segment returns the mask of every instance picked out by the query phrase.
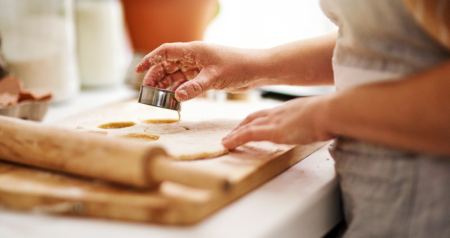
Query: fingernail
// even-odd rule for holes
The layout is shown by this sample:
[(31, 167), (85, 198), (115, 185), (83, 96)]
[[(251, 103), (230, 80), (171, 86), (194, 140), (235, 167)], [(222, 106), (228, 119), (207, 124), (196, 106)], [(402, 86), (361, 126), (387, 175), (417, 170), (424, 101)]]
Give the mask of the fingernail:
[(222, 139), (222, 144), (227, 148), (229, 149), (234, 148), (234, 144), (235, 144), (233, 139), (231, 135), (230, 134), (226, 136)]
[(183, 101), (187, 100), (188, 96), (187, 92), (185, 90), (181, 89), (180, 91), (179, 89), (177, 95), (179, 100), (182, 101)]
[(227, 134), (224, 138), (225, 139), (229, 140), (232, 136), (234, 134), (232, 130), (231, 132)]
[(229, 147), (229, 141), (227, 140), (222, 140), (222, 145), (226, 148), (228, 149)]

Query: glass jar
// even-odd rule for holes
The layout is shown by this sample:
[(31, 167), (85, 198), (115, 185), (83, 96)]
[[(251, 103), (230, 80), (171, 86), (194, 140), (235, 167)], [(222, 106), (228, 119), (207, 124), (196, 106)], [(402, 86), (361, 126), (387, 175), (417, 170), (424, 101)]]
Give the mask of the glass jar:
[(6, 61), (4, 59), (2, 53), (2, 39), (0, 34), (0, 80), (5, 76), (9, 74), (7, 67)]
[(81, 85), (84, 87), (97, 87), (108, 86), (123, 83), (126, 73), (128, 67), (132, 58), (132, 49), (126, 31), (121, 2), (118, 0), (76, 0), (76, 15), (77, 45), (78, 61)]
[(73, 0), (0, 0), (0, 33), (3, 39), (3, 44), (2, 48), (4, 56), (8, 64), (10, 72), (22, 80), (27, 88), (51, 92), (53, 96), (53, 101), (61, 101), (66, 100), (76, 95), (79, 89), (75, 50), (75, 33), (73, 15)]

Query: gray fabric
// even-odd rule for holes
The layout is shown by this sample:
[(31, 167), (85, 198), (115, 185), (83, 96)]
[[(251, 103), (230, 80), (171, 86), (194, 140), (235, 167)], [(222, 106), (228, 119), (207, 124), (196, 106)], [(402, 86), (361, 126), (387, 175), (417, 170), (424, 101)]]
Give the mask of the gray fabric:
[(347, 230), (344, 234), (345, 238), (357, 237), (450, 237), (450, 192), (450, 157), (416, 154), (388, 148), (346, 138), (338, 138), (329, 150), (336, 162), (336, 169), (340, 183), (344, 208), (344, 213), (347, 224)]
[(339, 65), (404, 74), (404, 75), (416, 72), (427, 68), (449, 58), (450, 54), (447, 50), (424, 31), (420, 27), (406, 9), (401, 0), (321, 0), (321, 6), (323, 11), (339, 28), (339, 36), (335, 50), (333, 59), (333, 63)]
[[(336, 170), (340, 183), (347, 229), (343, 237), (450, 237), (450, 157), (445, 157), (412, 153), (345, 138), (338, 138), (330, 151), (336, 161)], [(450, 53), (422, 30), (406, 10), (401, 0), (321, 0), (322, 9), (329, 18), (339, 26), (339, 35), (333, 58), (333, 66), (339, 65), (347, 67), (383, 72), (391, 72), (401, 76), (421, 71), (449, 59)]]

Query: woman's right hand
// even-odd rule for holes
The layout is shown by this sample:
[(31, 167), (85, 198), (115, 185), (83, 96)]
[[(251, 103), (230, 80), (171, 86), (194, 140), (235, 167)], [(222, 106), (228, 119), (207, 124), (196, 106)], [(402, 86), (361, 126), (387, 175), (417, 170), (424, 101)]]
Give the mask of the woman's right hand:
[(225, 90), (229, 92), (241, 92), (246, 91), (261, 85), (258, 79), (264, 78), (261, 74), (264, 70), (264, 50), (248, 49), (242, 49), (217, 45), (201, 42), (192, 42), (188, 43), (168, 43), (162, 45), (144, 57), (135, 70), (139, 73), (149, 70), (144, 78), (143, 85), (161, 88), (165, 89), (173, 85), (172, 90), (176, 91), (176, 99), (180, 101), (185, 101), (194, 98), (199, 95), (208, 90)]

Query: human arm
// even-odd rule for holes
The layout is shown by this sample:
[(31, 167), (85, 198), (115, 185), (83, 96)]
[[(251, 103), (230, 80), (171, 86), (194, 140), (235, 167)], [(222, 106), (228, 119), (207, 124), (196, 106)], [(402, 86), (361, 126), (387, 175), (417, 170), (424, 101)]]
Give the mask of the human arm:
[(185, 101), (193, 98), (210, 89), (219, 90), (225, 90), (231, 92), (240, 92), (264, 85), (316, 85), (333, 84), (331, 60), (336, 38), (336, 33), (299, 41), (268, 49), (242, 49), (217, 45), (201, 42), (164, 44), (146, 56), (136, 68), (136, 72), (141, 73), (149, 69), (144, 79), (143, 85), (166, 88), (174, 84), (172, 90), (176, 90), (176, 98), (180, 101)]
[(224, 146), (228, 148), (234, 148), (249, 141), (262, 140), (267, 140), (279, 143), (296, 144), (304, 144), (316, 141), (327, 140), (339, 135), (350, 137), (386, 146), (420, 152), (450, 155), (450, 60), (441, 64), (419, 73), (394, 81), (372, 83), (344, 90), (331, 94), (309, 98), (295, 99), (273, 110), (253, 113), (246, 119), (229, 135), (223, 141)]

